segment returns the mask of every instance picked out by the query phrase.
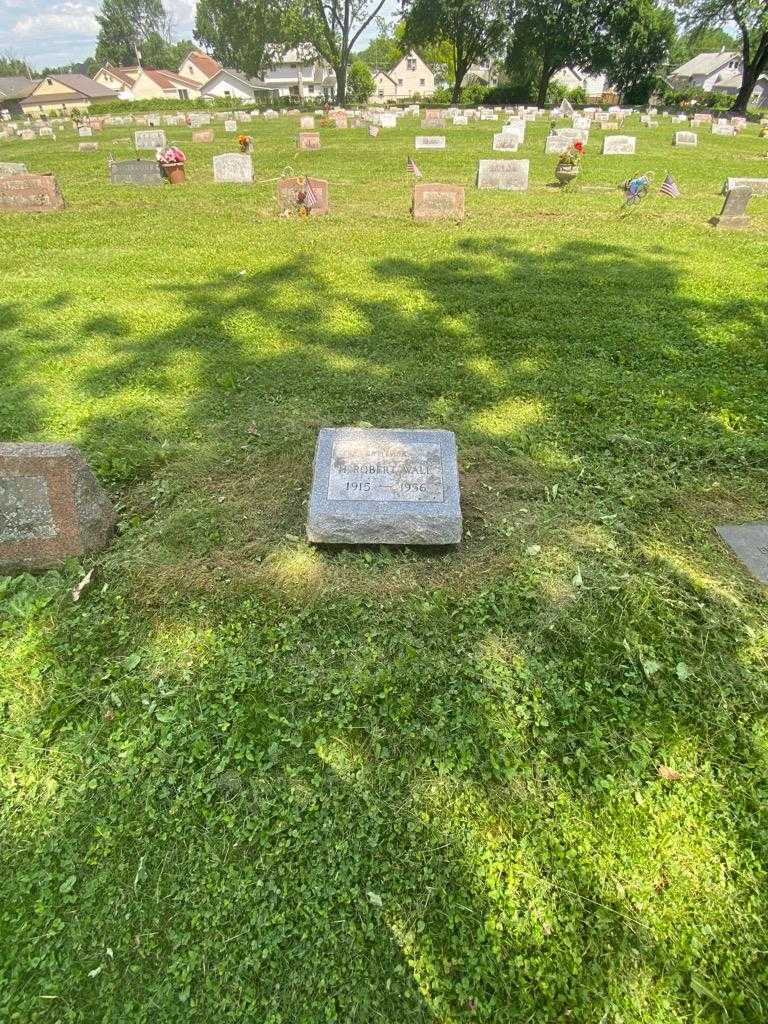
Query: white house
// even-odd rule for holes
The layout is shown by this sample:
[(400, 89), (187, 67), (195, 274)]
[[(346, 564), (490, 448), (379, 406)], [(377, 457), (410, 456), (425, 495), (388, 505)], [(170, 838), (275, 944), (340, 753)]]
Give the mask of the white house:
[(670, 85), (681, 87), (690, 86), (699, 87), (708, 92), (720, 88), (719, 81), (725, 81), (732, 80), (735, 73), (740, 75), (742, 68), (742, 62), (740, 54), (736, 51), (722, 51), (715, 53), (702, 53), (693, 58), (671, 72), (669, 76)]
[(274, 92), (273, 88), (256, 78), (249, 77), (245, 73), (232, 68), (223, 68), (202, 86), (201, 93), (202, 98), (229, 98), (247, 103), (252, 103), (257, 99), (257, 95), (268, 96)]
[(484, 59), (474, 63), (469, 67), (462, 83), (463, 87), (474, 83), (489, 86), (497, 86), (499, 83), (499, 75), (496, 61), (489, 59)]
[(583, 88), (587, 97), (593, 99), (601, 98), (606, 93), (613, 95), (614, 91), (608, 83), (607, 78), (604, 74), (594, 74), (575, 67), (565, 67), (557, 71), (552, 77), (551, 81), (563, 85), (568, 89)]
[(222, 65), (211, 56), (199, 50), (191, 50), (179, 66), (178, 73), (186, 79), (196, 82), (201, 86), (205, 85), (222, 70)]
[(379, 99), (390, 100), (409, 98), (429, 98), (435, 93), (435, 76), (432, 70), (415, 51), (411, 50), (400, 59), (395, 66), (388, 71), (379, 71), (374, 74), (374, 96)]
[(275, 61), (272, 66), (264, 71), (263, 80), (264, 87), (277, 92), (280, 97), (293, 97), (298, 101), (308, 99), (321, 100), (334, 98), (336, 89), (336, 77), (334, 71), (316, 52), (309, 44), (303, 44), (298, 47), (287, 51), (279, 61)]

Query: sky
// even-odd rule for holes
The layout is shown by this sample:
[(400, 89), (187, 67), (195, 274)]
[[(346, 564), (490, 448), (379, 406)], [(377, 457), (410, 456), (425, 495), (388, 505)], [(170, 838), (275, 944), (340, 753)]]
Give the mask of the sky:
[[(95, 15), (100, 6), (99, 0), (0, 0), (0, 55), (10, 54), (25, 59), (36, 69), (46, 66), (58, 66), (83, 60), (94, 52), (98, 30)], [(174, 38), (191, 38), (197, 0), (164, 0), (165, 9), (174, 16)], [(394, 0), (387, 3), (388, 11), (394, 10)], [(369, 30), (363, 38), (370, 38), (373, 31)]]

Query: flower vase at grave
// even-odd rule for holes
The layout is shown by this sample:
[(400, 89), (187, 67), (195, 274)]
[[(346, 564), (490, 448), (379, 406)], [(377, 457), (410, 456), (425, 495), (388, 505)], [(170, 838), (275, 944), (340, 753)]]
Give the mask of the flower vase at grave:
[(575, 180), (580, 171), (579, 166), (568, 163), (560, 163), (556, 166), (555, 175), (559, 183), (564, 186)]

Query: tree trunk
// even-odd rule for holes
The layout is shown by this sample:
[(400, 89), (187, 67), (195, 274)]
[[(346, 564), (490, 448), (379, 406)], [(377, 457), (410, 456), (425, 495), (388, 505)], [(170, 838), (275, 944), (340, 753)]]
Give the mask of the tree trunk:
[(747, 106), (756, 83), (768, 63), (768, 33), (764, 33), (760, 39), (755, 49), (753, 58), (750, 62), (750, 41), (745, 28), (741, 26), (743, 38), (743, 61), (742, 84), (730, 112), (738, 114), (746, 114)]
[(729, 112), (733, 114), (746, 114), (747, 105), (755, 86), (758, 76), (753, 73), (751, 69), (745, 66), (744, 68), (741, 87), (732, 107)]
[(549, 84), (552, 74), (552, 69), (545, 65), (544, 64), (539, 80), (539, 84), (537, 96), (537, 107), (544, 107), (546, 103), (546, 98)]
[(344, 59), (339, 66), (335, 68), (337, 84), (336, 89), (336, 103), (340, 106), (344, 106), (346, 101), (347, 69), (347, 63)]

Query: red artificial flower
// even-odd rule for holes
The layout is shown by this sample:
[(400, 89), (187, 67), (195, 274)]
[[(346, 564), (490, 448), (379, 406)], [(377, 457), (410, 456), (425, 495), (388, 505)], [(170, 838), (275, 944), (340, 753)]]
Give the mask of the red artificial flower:
[(583, 143), (580, 141), (576, 141), (574, 144), (574, 148), (580, 153), (583, 151), (584, 147)]

